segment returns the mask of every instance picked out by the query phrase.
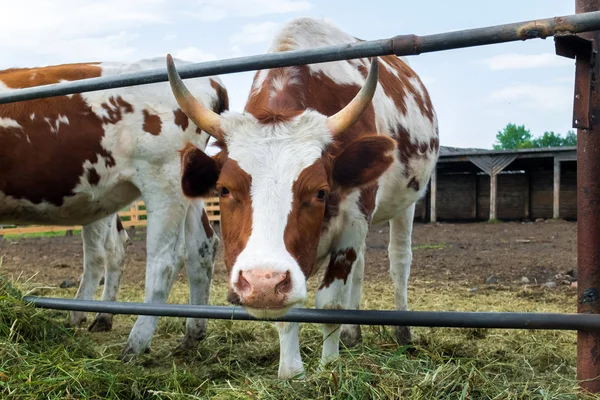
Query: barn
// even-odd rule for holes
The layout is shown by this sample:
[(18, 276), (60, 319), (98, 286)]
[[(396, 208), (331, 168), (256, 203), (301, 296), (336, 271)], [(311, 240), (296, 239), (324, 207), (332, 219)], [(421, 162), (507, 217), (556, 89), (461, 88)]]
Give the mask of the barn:
[(426, 194), (417, 205), (414, 219), (424, 222), (449, 221), (526, 220), (557, 218), (576, 220), (577, 215), (576, 192), (577, 166), (577, 147), (539, 148), (511, 150), (499, 150), (447, 147), (442, 146), (436, 172), (432, 177)]

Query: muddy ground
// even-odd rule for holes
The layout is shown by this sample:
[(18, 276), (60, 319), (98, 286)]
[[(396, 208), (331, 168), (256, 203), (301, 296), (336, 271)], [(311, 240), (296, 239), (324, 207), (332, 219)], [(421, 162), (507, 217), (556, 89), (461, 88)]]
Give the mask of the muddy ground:
[[(556, 274), (565, 273), (576, 268), (576, 222), (547, 221), (534, 223), (511, 222), (503, 223), (435, 224), (415, 224), (413, 235), (413, 264), (410, 281), (424, 281), (434, 286), (452, 284), (477, 286), (485, 282), (509, 285), (522, 285), (521, 279), (526, 276), (531, 283), (544, 283), (555, 278)], [(8, 278), (23, 280), (33, 277), (31, 282), (57, 287), (64, 280), (78, 280), (82, 270), (82, 241), (79, 235), (69, 237), (7, 238), (0, 240), (0, 256), (4, 256), (0, 273)], [(387, 255), (388, 229), (387, 225), (372, 226), (367, 242), (368, 246), (365, 272), (367, 280), (384, 278), (389, 280)], [(128, 249), (127, 261), (123, 279), (126, 284), (143, 284), (144, 280), (146, 255), (145, 230), (139, 228), (133, 233), (133, 239)], [(225, 270), (220, 249), (215, 270), (215, 279), (225, 282)], [(184, 273), (179, 276), (184, 279)]]

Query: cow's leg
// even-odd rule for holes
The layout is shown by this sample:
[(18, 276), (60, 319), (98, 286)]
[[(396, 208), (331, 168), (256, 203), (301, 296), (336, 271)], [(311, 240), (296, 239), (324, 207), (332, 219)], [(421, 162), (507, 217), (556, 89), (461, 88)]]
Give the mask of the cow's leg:
[[(412, 258), (411, 240), (413, 223), (415, 208), (414, 202), (398, 216), (390, 221), (390, 240), (388, 248), (390, 263), (390, 273), (394, 283), (395, 293), (395, 304), (397, 310), (408, 310), (408, 294), (407, 290)], [(394, 333), (396, 339), (399, 344), (407, 344), (411, 342), (410, 328), (395, 326)]]
[(279, 380), (280, 379), (304, 378), (304, 370), (302, 358), (300, 353), (299, 334), (299, 323), (277, 322), (275, 324), (279, 334), (280, 352), (280, 357), (278, 375)]
[[(368, 228), (366, 221), (353, 221), (334, 244), (331, 252), (328, 266), (316, 296), (316, 307), (322, 309), (342, 309), (351, 307), (350, 294), (353, 273), (363, 256), (365, 239)], [(323, 324), (323, 344), (321, 362), (321, 367), (338, 358), (339, 354), (340, 324)]]
[[(149, 196), (144, 198), (147, 210), (147, 256), (144, 303), (155, 303), (164, 304), (176, 277), (185, 260), (185, 216), (188, 205), (183, 199), (180, 203), (178, 193), (165, 193), (154, 187), (151, 193), (161, 193), (161, 196)], [(122, 352), (122, 358), (128, 360), (134, 355), (139, 355), (149, 349), (152, 337), (156, 329), (159, 317), (154, 316), (139, 316), (129, 336), (128, 341)]]
[[(356, 262), (351, 275), (351, 283), (348, 301), (346, 308), (359, 310), (362, 292), (362, 286), (364, 274), (365, 256), (364, 251), (358, 254)], [(345, 324), (342, 325), (340, 339), (344, 346), (349, 348), (355, 346), (361, 342), (362, 338), (360, 325), (349, 325)]]
[[(82, 227), (83, 251), (83, 260), (84, 258), (83, 272), (78, 290), (75, 298), (82, 300), (92, 300), (99, 285), (102, 273), (105, 267), (106, 259), (105, 241), (110, 228), (110, 216), (89, 224)], [(79, 326), (87, 320), (87, 312), (72, 311), (66, 321), (67, 325), (75, 326)]]
[[(115, 215), (111, 221), (108, 234), (106, 237), (105, 247), (107, 255), (107, 259), (105, 273), (105, 280), (102, 297), (102, 301), (116, 301), (125, 260), (126, 249), (129, 241), (129, 237), (126, 231), (120, 223), (118, 215)], [(99, 332), (110, 331), (112, 328), (112, 323), (113, 315), (106, 313), (98, 313), (89, 328), (90, 331)]]
[[(203, 201), (195, 201), (190, 205), (186, 218), (186, 245), (187, 249), (186, 268), (190, 293), (189, 303), (193, 305), (204, 305), (208, 304), (215, 257), (219, 242), (208, 220)], [(185, 349), (193, 348), (206, 336), (207, 319), (188, 318), (186, 322), (186, 333), (180, 348)]]

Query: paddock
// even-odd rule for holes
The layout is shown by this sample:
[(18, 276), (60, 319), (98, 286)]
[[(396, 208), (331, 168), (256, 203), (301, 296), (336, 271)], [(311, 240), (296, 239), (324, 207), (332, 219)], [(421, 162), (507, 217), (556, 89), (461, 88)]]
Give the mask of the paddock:
[[(192, 353), (178, 354), (172, 352), (185, 329), (184, 318), (161, 318), (153, 343), (153, 351), (133, 364), (123, 364), (117, 357), (136, 316), (115, 315), (113, 331), (106, 333), (89, 333), (84, 328), (73, 333), (61, 330), (57, 334), (60, 345), (40, 344), (40, 351), (49, 352), (38, 356), (32, 348), (39, 341), (28, 339), (29, 345), (16, 339), (8, 341), (0, 334), (0, 343), (12, 343), (0, 350), (0, 356), (6, 363), (0, 370), (11, 376), (8, 386), (19, 393), (49, 391), (94, 394), (99, 398), (128, 398), (138, 392), (140, 397), (172, 399), (203, 398), (243, 399), (266, 398), (365, 398), (382, 399), (397, 398), (434, 399), (458, 398), (466, 387), (472, 398), (521, 398), (526, 392), (532, 399), (573, 398), (577, 392), (576, 371), (576, 331), (432, 328), (413, 328), (414, 342), (412, 346), (400, 347), (394, 342), (391, 329), (380, 326), (363, 326), (363, 344), (354, 349), (342, 349), (340, 362), (321, 372), (316, 370), (321, 332), (317, 324), (301, 324), (301, 351), (307, 363), (307, 381), (286, 383), (276, 380), (279, 352), (274, 324), (249, 321), (210, 320), (207, 338)], [(449, 223), (415, 223), (413, 248), (414, 259), (409, 287), (412, 311), (552, 312), (576, 313), (577, 288), (573, 287), (577, 243), (575, 222), (549, 220), (545, 222)], [(60, 288), (64, 282), (76, 285), (81, 272), (82, 252), (80, 235), (61, 236), (9, 237), (0, 242), (0, 254), (5, 254), (0, 274), (27, 294), (55, 298), (73, 298), (76, 288)], [(362, 309), (394, 310), (393, 289), (387, 268), (387, 224), (371, 227), (368, 237)], [(145, 228), (136, 228), (127, 255), (120, 298), (125, 302), (143, 301), (145, 264)], [(211, 294), (211, 305), (226, 306), (226, 275), (221, 250), (218, 255)], [(186, 273), (182, 271), (169, 299), (169, 304), (185, 304), (188, 300)], [(72, 336), (93, 349), (92, 355), (80, 356), (78, 346), (63, 355), (62, 343)], [(50, 321), (60, 327), (66, 312), (42, 310), (36, 314), (50, 317)], [(18, 370), (37, 378), (29, 385), (15, 375)], [(0, 306), (8, 302), (0, 287)], [(307, 307), (314, 306), (314, 297), (310, 297)], [(309, 280), (312, 290), (319, 280)], [(63, 370), (77, 378), (69, 378)]]
[[(597, 106), (598, 100), (592, 80), (592, 71), (597, 72), (600, 67), (591, 59), (595, 57), (597, 46), (597, 33), (580, 36), (572, 34), (578, 32), (587, 32), (600, 29), (600, 15), (598, 11), (583, 15), (562, 17), (459, 32), (419, 37), (414, 35), (404, 35), (378, 41), (362, 42), (352, 46), (337, 46), (306, 52), (291, 52), (284, 54), (250, 57), (244, 61), (206, 63), (206, 68), (191, 67), (182, 69), (182, 78), (211, 73), (229, 73), (255, 69), (297, 64), (330, 61), (348, 58), (363, 57), (387, 54), (406, 55), (415, 55), (419, 53), (488, 44), (552, 36), (556, 36), (557, 54), (577, 59), (577, 76), (575, 93), (573, 125), (579, 129), (578, 136), (579, 148), (585, 150), (578, 153), (579, 168), (578, 173), (578, 214), (588, 218), (579, 218), (577, 229), (578, 247), (579, 301), (577, 317), (573, 316), (573, 320), (593, 322), (598, 307), (596, 303), (598, 279), (597, 268), (597, 225), (600, 220), (596, 219), (600, 187), (597, 183), (596, 165), (600, 151), (600, 142), (594, 134), (594, 123), (591, 109)], [(548, 377), (549, 372), (560, 373), (565, 372), (564, 375), (554, 375), (546, 382), (519, 381), (514, 388), (510, 384), (515, 376), (521, 376), (523, 371), (511, 372), (504, 369), (499, 380), (492, 379), (492, 376), (498, 377), (497, 371), (505, 364), (501, 362), (490, 371), (486, 371), (487, 365), (472, 364), (469, 374), (458, 381), (451, 380), (446, 386), (438, 387), (434, 385), (433, 392), (419, 392), (439, 375), (433, 372), (438, 370), (429, 368), (424, 370), (425, 378), (420, 384), (415, 382), (412, 390), (425, 398), (431, 398), (448, 389), (455, 393), (462, 393), (461, 398), (477, 393), (481, 396), (487, 396), (491, 393), (498, 394), (493, 390), (486, 393), (478, 392), (483, 384), (487, 385), (493, 382), (496, 390), (508, 397), (516, 397), (520, 393), (529, 393), (529, 386), (533, 384), (536, 392), (546, 398), (550, 392), (552, 396), (565, 394), (565, 388), (557, 388), (555, 383), (567, 384), (571, 389), (569, 393), (573, 393), (576, 381), (572, 379), (573, 371), (568, 371), (572, 366), (572, 357), (561, 354), (557, 359), (553, 356), (563, 351), (562, 346), (572, 344), (573, 335), (561, 337), (562, 333), (548, 332), (545, 337), (556, 339), (544, 342), (543, 350), (549, 350), (550, 343), (558, 344), (562, 349), (550, 355), (551, 362), (531, 362), (526, 358), (523, 363), (534, 372)], [(122, 77), (110, 80), (99, 78), (93, 82), (78, 82), (47, 86), (43, 88), (24, 89), (6, 96), (0, 96), (0, 103), (12, 102), (61, 94), (77, 93), (88, 90), (99, 90), (117, 85), (124, 86), (154, 82), (165, 80), (164, 72), (141, 74), (135, 77)], [(578, 382), (581, 386), (594, 392), (600, 391), (600, 384), (596, 379), (600, 366), (600, 360), (594, 349), (598, 344), (597, 325), (595, 321), (589, 325), (591, 331), (580, 329), (578, 333), (578, 360), (577, 377), (584, 381)], [(526, 311), (563, 313), (569, 311), (564, 297), (553, 295), (544, 295), (540, 298), (545, 307), (536, 307), (520, 301), (511, 302), (505, 292), (500, 295), (486, 298), (470, 298), (468, 309), (487, 306), (486, 310), (492, 309), (494, 304), (497, 311), (521, 311), (527, 307)], [(429, 361), (433, 362), (432, 368), (441, 359), (454, 364), (465, 356), (473, 361), (484, 354), (480, 351), (453, 352), (439, 343), (434, 343), (435, 335), (424, 336), (416, 343), (422, 345), (418, 351), (417, 364), (422, 355), (421, 348), (429, 352)], [(252, 390), (247, 390), (244, 397), (255, 397), (256, 385), (264, 387), (265, 383), (251, 380), (257, 377), (251, 374), (259, 369), (261, 359), (252, 360), (248, 363), (241, 363), (231, 356), (233, 347), (229, 345), (229, 355), (225, 364), (217, 354), (212, 354), (213, 361), (219, 364), (218, 368), (224, 368), (231, 374), (232, 365), (245, 368), (247, 385), (252, 386)], [(424, 303), (423, 297), (411, 300), (414, 308), (426, 304), (439, 310), (448, 309), (442, 305), (458, 304), (457, 299), (443, 294), (434, 287), (429, 293), (424, 285), (420, 292), (428, 297)], [(378, 396), (392, 390), (392, 396), (403, 396), (409, 388), (402, 386), (411, 380), (404, 380), (401, 387), (392, 384), (373, 386), (370, 379), (362, 379), (363, 385), (366, 381), (371, 389), (361, 392), (368, 397)], [(482, 345), (489, 351), (491, 347), (485, 347), (487, 337), (490, 345), (501, 343), (499, 336), (489, 337), (487, 333), (477, 330), (462, 331), (479, 341), (466, 344), (474, 347), (470, 350), (483, 350)], [(490, 167), (490, 220), (496, 222), (496, 175), (501, 166), (494, 163)], [(399, 373), (404, 377), (410, 376), (410, 372), (402, 369), (400, 365), (393, 369), (385, 362), (381, 368), (382, 359), (378, 357), (379, 363), (374, 363), (368, 374), (377, 381), (379, 368), (395, 376)], [(571, 282), (571, 278), (564, 278), (573, 275), (571, 269), (554, 275), (555, 281), (549, 281), (539, 286), (535, 277), (535, 286), (544, 293), (546, 289), (556, 288), (558, 283)], [(365, 297), (364, 308), (384, 308), (389, 302), (383, 301), (386, 292), (376, 285), (374, 298)], [(244, 343), (252, 345), (250, 338), (259, 337), (258, 342), (268, 344), (271, 340), (268, 335), (263, 336), (250, 329), (250, 334), (245, 334), (240, 331), (228, 336), (231, 343), (238, 334)], [(401, 358), (405, 361), (414, 359), (414, 354), (405, 346), (394, 352), (388, 358)], [(519, 264), (514, 248), (509, 247), (504, 249), (504, 260), (510, 264)], [(584, 1), (577, 1), (578, 12), (598, 10), (598, 4)], [(335, 389), (339, 391), (341, 378), (343, 385), (348, 385), (348, 381), (342, 379), (340, 371), (331, 371)], [(501, 240), (511, 244), (517, 235), (517, 230), (513, 225), (504, 231), (508, 235)], [(445, 282), (450, 281), (443, 273), (447, 260), (436, 264), (435, 273)], [(506, 357), (513, 349), (508, 345), (496, 349), (498, 357)], [(551, 241), (555, 240), (559, 232), (568, 233), (566, 226), (556, 225), (557, 231), (550, 235)], [(487, 276), (484, 283), (493, 285), (501, 283), (501, 277)], [(516, 240), (520, 244), (530, 244), (536, 240), (536, 235), (530, 235), (523, 239)], [(26, 297), (26, 301), (32, 301), (39, 306), (44, 306), (44, 298)], [(144, 393), (172, 396), (167, 392), (152, 390), (145, 386)], [(481, 255), (486, 252), (475, 250), (468, 255), (481, 262)], [(434, 175), (431, 191), (434, 200), (437, 190), (437, 181)], [(443, 244), (430, 244), (425, 250), (439, 250)], [(485, 258), (501, 258), (489, 248)], [(532, 287), (528, 286), (523, 294), (515, 298), (531, 296)], [(477, 297), (479, 288), (470, 288), (468, 292), (472, 297)], [(375, 333), (385, 342), (390, 337), (380, 331)], [(527, 325), (527, 320), (525, 316), (521, 320), (527, 329), (535, 329), (535, 325)], [(33, 280), (32, 276), (20, 285), (26, 288)], [(468, 238), (463, 226), (457, 235)], [(28, 294), (47, 294), (38, 288)], [(100, 352), (106, 352), (111, 346), (109, 340)], [(530, 282), (530, 278), (522, 275), (520, 283)], [(222, 299), (217, 294), (212, 304), (219, 304)], [(96, 309), (111, 307), (110, 304), (98, 304)], [(4, 374), (0, 377), (5, 382), (10, 381), (11, 377)], [(12, 290), (6, 290), (7, 295), (3, 296), (10, 301)], [(441, 353), (430, 352), (435, 347), (442, 348)], [(21, 328), (18, 319), (13, 322), (13, 327)], [(78, 390), (80, 382), (75, 378), (74, 389)], [(445, 231), (443, 235), (447, 238), (452, 237), (451, 232)], [(462, 348), (459, 342), (453, 341), (453, 347)], [(127, 292), (129, 296), (135, 297), (135, 289)], [(483, 225), (488, 229), (494, 229), (495, 224)], [(235, 349), (236, 353), (243, 350), (239, 343)], [(463, 326), (476, 326), (467, 320)], [(19, 282), (21, 274), (17, 274), (13, 279)], [(512, 366), (517, 368), (522, 364), (515, 361)], [(446, 286), (443, 291), (454, 295), (455, 291), (448, 291)], [(354, 353), (351, 357), (360, 357), (363, 353)], [(464, 271), (465, 265), (459, 260), (460, 268)], [(216, 336), (213, 332), (213, 340), (224, 340)], [(32, 319), (40, 318), (38, 314), (33, 314)], [(13, 337), (13, 328), (11, 327), (9, 337)], [(502, 249), (497, 243), (493, 243), (495, 248)], [(315, 394), (328, 395), (318, 390)], [(434, 202), (429, 209), (436, 210)], [(571, 225), (571, 238), (574, 238), (573, 229)], [(570, 328), (575, 330), (576, 324), (571, 324)], [(368, 312), (361, 312), (366, 319)], [(548, 247), (545, 254), (551, 254)], [(344, 311), (337, 311), (338, 317)], [(490, 233), (486, 230), (479, 235)], [(119, 381), (121, 390), (124, 383)], [(215, 290), (219, 290), (219, 285), (215, 285)], [(239, 327), (249, 327), (243, 323)], [(17, 328), (17, 336), (22, 333)], [(10, 245), (19, 246), (11, 241)], [(535, 370), (539, 367), (546, 368), (541, 370)], [(224, 380), (231, 386), (230, 380)], [(374, 351), (381, 356), (381, 351)], [(166, 332), (173, 331), (167, 327)], [(523, 350), (522, 344), (517, 348)], [(364, 292), (370, 288), (368, 284)], [(10, 307), (4, 308), (12, 312)], [(508, 306), (514, 310), (506, 310)], [(440, 325), (432, 322), (432, 326)], [(523, 336), (534, 334), (529, 332)], [(139, 383), (134, 379), (134, 385)], [(478, 231), (472, 227), (471, 231)], [(457, 245), (462, 249), (464, 245)], [(72, 374), (66, 373), (72, 378)]]

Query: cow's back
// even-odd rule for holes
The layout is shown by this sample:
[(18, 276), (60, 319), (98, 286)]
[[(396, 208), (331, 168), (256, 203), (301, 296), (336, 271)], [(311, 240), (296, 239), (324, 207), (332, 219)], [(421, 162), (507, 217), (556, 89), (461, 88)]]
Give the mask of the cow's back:
[[(206, 145), (207, 135), (196, 133), (196, 128), (179, 109), (166, 82), (161, 83), (41, 99), (0, 105), (0, 222), (12, 223), (85, 224), (118, 210), (141, 195), (136, 180), (141, 172), (152, 173), (151, 168), (173, 168), (179, 157), (179, 151), (188, 139), (201, 148)], [(0, 92), (41, 85), (160, 68), (164, 66), (164, 59), (158, 58), (131, 63), (103, 63), (73, 64), (27, 69), (13, 69), (0, 71)], [(222, 86), (218, 78), (190, 79), (191, 90), (211, 108), (219, 108), (219, 90)]]

